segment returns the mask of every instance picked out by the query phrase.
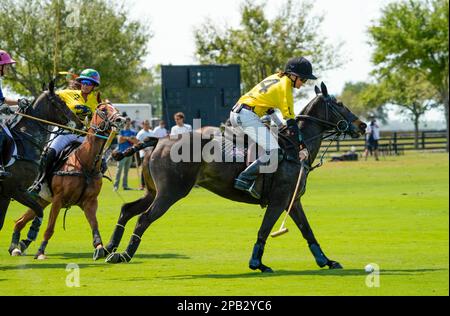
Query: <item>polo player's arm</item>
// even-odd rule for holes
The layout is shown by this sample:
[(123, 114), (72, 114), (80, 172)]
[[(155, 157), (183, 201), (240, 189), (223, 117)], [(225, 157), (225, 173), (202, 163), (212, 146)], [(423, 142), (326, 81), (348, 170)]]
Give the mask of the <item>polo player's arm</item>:
[(10, 106), (15, 106), (19, 104), (19, 100), (15, 99), (8, 98), (6, 97), (4, 101), (4, 104), (6, 104)]
[(276, 113), (274, 109), (271, 109), (268, 111), (267, 112), (271, 118), (271, 120), (277, 125), (275, 126), (281, 127), (283, 124), (282, 120), (280, 120), (280, 119)]
[(281, 100), (279, 108), (282, 114), (283, 118), (287, 121), (291, 119), (295, 119), (294, 106), (292, 87), (290, 81), (286, 81), (286, 85), (284, 86), (283, 87), (282, 92), (280, 96)]

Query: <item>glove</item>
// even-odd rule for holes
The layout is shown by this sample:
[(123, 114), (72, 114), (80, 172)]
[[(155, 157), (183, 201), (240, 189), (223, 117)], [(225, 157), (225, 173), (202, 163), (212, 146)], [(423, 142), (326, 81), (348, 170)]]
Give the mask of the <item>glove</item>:
[(299, 152), (299, 157), (300, 161), (303, 161), (308, 159), (309, 157), (309, 153), (307, 148), (306, 147)]
[(30, 106), (31, 104), (29, 100), (24, 98), (20, 98), (22, 99), (18, 99), (18, 105), (20, 109), (24, 109)]
[(302, 140), (298, 126), (295, 120), (294, 119), (290, 119), (286, 121), (287, 125), (288, 131), (290, 137), (299, 145), (304, 141)]
[(12, 114), (13, 112), (9, 107), (9, 106), (5, 104), (1, 104), (0, 107), (0, 113), (6, 115)]

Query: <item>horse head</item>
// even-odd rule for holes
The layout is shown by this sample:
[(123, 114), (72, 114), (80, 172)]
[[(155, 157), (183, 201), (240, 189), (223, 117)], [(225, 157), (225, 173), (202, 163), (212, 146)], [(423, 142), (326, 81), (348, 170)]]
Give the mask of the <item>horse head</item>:
[(67, 106), (55, 93), (55, 83), (53, 79), (49, 84), (48, 90), (43, 92), (35, 101), (32, 106), (32, 115), (55, 123), (68, 126), (72, 128), (82, 128), (83, 124), (77, 116)]
[(92, 119), (90, 126), (94, 129), (96, 134), (104, 135), (108, 135), (112, 132), (115, 131), (115, 132), (119, 131), (124, 128), (125, 122), (125, 118), (121, 116), (120, 112), (110, 103), (102, 103), (98, 106)]
[(337, 100), (334, 96), (329, 94), (326, 86), (322, 81), (321, 87), (315, 86), (316, 97), (308, 104), (297, 119), (298, 121), (303, 120), (310, 120), (317, 123), (319, 125), (325, 130), (333, 130), (339, 133), (348, 134), (353, 138), (357, 138), (365, 134), (365, 132), (367, 125), (363, 122), (341, 102)]

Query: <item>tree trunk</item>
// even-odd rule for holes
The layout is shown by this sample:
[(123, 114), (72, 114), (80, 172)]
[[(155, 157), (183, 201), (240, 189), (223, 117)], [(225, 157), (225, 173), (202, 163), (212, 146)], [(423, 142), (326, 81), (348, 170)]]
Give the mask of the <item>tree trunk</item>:
[(414, 146), (417, 151), (419, 148), (419, 121), (420, 115), (415, 114), (414, 117)]
[(448, 89), (444, 94), (443, 100), (444, 100), (445, 117), (446, 123), (447, 145), (446, 149), (448, 153), (449, 151), (449, 94)]

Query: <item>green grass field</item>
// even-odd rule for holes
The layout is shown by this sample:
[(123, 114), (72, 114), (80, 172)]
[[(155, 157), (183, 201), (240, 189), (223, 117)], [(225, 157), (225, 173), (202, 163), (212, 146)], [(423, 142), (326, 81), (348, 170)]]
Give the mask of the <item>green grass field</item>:
[[(380, 161), (329, 163), (310, 175), (307, 192), (303, 199), (304, 206), (315, 234), (328, 257), (341, 263), (345, 269), (336, 271), (318, 268), (304, 240), (292, 221), (288, 221), (289, 233), (283, 237), (268, 240), (263, 262), (275, 270), (274, 274), (266, 275), (248, 270), (248, 262), (264, 211), (258, 207), (232, 202), (216, 196), (203, 189), (194, 189), (188, 197), (180, 201), (164, 216), (147, 230), (136, 256), (130, 264), (112, 265), (92, 261), (92, 246), (91, 231), (81, 211), (77, 208), (71, 209), (67, 217), (67, 232), (62, 230), (62, 215), (58, 219), (56, 233), (47, 248), (48, 260), (36, 262), (33, 258), (42, 237), (43, 228), (36, 243), (31, 245), (26, 257), (10, 257), (7, 251), (14, 222), (25, 208), (14, 202), (11, 206), (3, 229), (0, 233), (0, 295), (251, 295), (275, 296), (281, 295), (449, 295), (449, 155), (441, 153), (408, 153), (400, 157), (389, 157)], [(105, 182), (100, 200), (99, 213), (100, 230), (105, 243), (109, 240), (122, 204), (109, 182)], [(376, 263), (381, 267), (379, 287), (368, 288), (364, 268), (367, 263)], [(80, 268), (80, 288), (66, 287), (66, 265), (75, 262)], [(125, 249), (136, 220), (132, 220), (128, 225), (120, 249)], [(143, 195), (138, 191), (119, 192), (127, 202)], [(134, 168), (130, 173), (133, 185), (137, 188), (137, 176)]]

